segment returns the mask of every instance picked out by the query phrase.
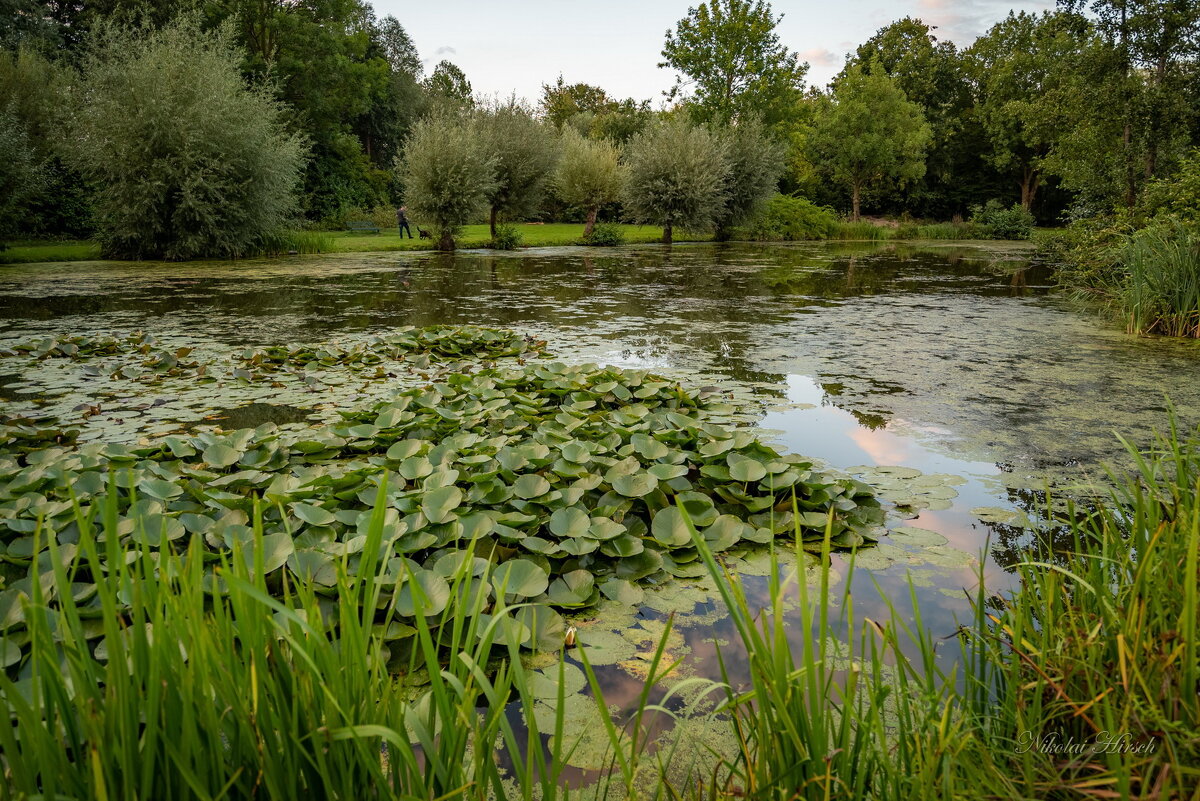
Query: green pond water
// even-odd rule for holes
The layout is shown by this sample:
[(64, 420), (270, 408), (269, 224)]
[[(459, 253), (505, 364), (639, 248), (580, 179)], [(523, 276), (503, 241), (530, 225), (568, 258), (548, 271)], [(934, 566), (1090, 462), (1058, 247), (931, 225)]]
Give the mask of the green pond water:
[[(835, 244), (653, 246), (603, 250), (545, 249), (507, 254), (465, 251), (455, 255), (361, 254), (222, 263), (74, 263), (4, 267), (0, 274), (0, 348), (43, 335), (150, 332), (165, 345), (196, 348), (190, 358), (226, 359), (238, 348), (291, 342), (358, 341), (397, 326), (461, 323), (508, 327), (545, 339), (557, 360), (648, 369), (729, 393), (777, 445), (860, 477), (906, 508), (892, 511), (878, 547), (861, 550), (852, 583), (858, 615), (884, 617), (878, 588), (904, 611), (911, 580), (935, 638), (953, 633), (982, 566), (991, 589), (1004, 590), (1031, 537), (1020, 523), (1041, 510), (1043, 489), (1070, 494), (1103, 478), (1104, 465), (1122, 460), (1115, 431), (1139, 443), (1167, 422), (1167, 395), (1185, 425), (1200, 423), (1200, 343), (1132, 337), (1092, 312), (1075, 308), (1053, 292), (1048, 274), (1020, 245), (979, 243)], [(81, 440), (126, 442), (215, 427), (320, 425), (341, 410), (377, 400), (416, 380), (409, 375), (374, 381), (312, 371), (307, 381), (199, 383), (186, 375), (113, 378), (106, 370), (66, 359), (0, 361), (0, 415), (49, 415), (82, 428)], [(680, 579), (650, 591), (637, 607), (606, 602), (576, 622), (590, 644), (610, 703), (631, 705), (667, 613), (678, 614), (668, 653), (685, 659), (676, 676), (718, 677), (715, 642), (720, 642), (734, 676), (744, 669), (732, 631), (706, 581)], [(733, 559), (753, 598), (766, 599), (767, 557), (762, 552)], [(585, 698), (575, 698), (566, 713), (575, 730), (599, 732)], [(602, 749), (595, 743), (578, 750), (578, 769), (598, 768)], [(847, 559), (834, 556), (835, 579), (844, 580)], [(571, 691), (582, 689), (582, 675), (571, 674)]]

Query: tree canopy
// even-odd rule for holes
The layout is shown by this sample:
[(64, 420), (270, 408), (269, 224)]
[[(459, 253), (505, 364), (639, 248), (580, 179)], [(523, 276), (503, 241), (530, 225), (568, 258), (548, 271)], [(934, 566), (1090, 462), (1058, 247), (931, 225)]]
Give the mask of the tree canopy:
[(227, 30), (203, 34), (191, 21), (185, 20), (149, 33), (115, 26), (105, 29), (87, 56), (76, 124), (79, 131), (73, 158), (80, 171), (95, 183), (96, 221), (103, 249), (108, 255), (132, 258), (234, 257), (245, 253), (294, 222), (298, 206), (296, 192), (305, 154), (301, 136), (285, 131), (285, 109), (265, 87), (248, 88), (239, 70), (239, 56)]
[(628, 148), (628, 175), (625, 184), (624, 201), (627, 213), (635, 220), (664, 226), (663, 243), (671, 244), (675, 227), (687, 227), (704, 230), (712, 226), (725, 207), (729, 169), (724, 142), (706, 127), (693, 124), (684, 117), (679, 116), (648, 129), (634, 138)]
[(708, 0), (691, 9), (666, 36), (660, 65), (680, 72), (672, 97), (680, 97), (689, 92), (698, 118), (704, 121), (726, 123), (749, 115), (759, 117), (769, 124), (780, 122), (791, 114), (803, 91), (807, 65), (781, 42), (776, 28), (783, 15), (776, 18), (769, 3), (762, 0)]
[(851, 194), (853, 220), (859, 220), (863, 189), (890, 181), (901, 183), (918, 179), (925, 174), (925, 151), (930, 139), (930, 129), (919, 106), (906, 98), (904, 93), (889, 76), (879, 68), (868, 72), (856, 64), (850, 66), (837, 83), (833, 96), (818, 114), (810, 143), (815, 162), (821, 165), (833, 179), (848, 186)]

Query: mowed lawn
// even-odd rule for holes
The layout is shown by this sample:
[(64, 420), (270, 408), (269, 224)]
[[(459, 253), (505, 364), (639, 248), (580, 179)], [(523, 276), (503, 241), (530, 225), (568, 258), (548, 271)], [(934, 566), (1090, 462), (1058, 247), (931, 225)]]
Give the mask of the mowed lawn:
[[(382, 229), (379, 234), (352, 232), (328, 232), (334, 239), (336, 252), (356, 252), (386, 250), (429, 250), (432, 246), (431, 240), (399, 238), (395, 227)], [(584, 227), (582, 223), (554, 223), (534, 224), (517, 224), (522, 247), (538, 247), (572, 245), (579, 243)], [(458, 248), (477, 248), (486, 247), (491, 238), (488, 225), (465, 225), (456, 241)], [(632, 244), (656, 242), (661, 240), (663, 228), (654, 226), (620, 225), (626, 243)], [(418, 226), (412, 225), (412, 229), (415, 235)], [(683, 238), (677, 233), (676, 239)]]
[[(0, 251), (0, 264), (90, 260), (101, 258), (98, 243), (86, 240), (57, 240), (53, 241), (16, 243)], [(383, 229), (377, 234), (348, 231), (323, 232), (332, 240), (332, 252), (405, 251), (428, 250), (432, 248), (432, 239), (400, 239), (394, 227)], [(521, 237), (521, 247), (565, 246), (578, 244), (583, 232), (583, 223), (556, 223), (534, 224), (516, 224)], [(662, 228), (655, 226), (620, 225), (626, 243), (631, 244), (659, 242), (662, 236)], [(490, 240), (488, 225), (470, 225), (464, 227), (456, 242), (460, 248), (485, 248)], [(708, 235), (700, 236), (676, 232), (676, 241), (698, 241), (710, 239)]]

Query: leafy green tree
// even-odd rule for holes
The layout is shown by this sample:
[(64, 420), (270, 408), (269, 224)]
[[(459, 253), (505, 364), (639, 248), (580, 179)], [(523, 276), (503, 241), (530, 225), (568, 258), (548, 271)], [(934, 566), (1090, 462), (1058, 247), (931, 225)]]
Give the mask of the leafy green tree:
[(860, 220), (862, 190), (888, 182), (902, 183), (919, 179), (925, 173), (925, 154), (931, 133), (919, 105), (909, 101), (889, 76), (880, 69), (867, 73), (858, 65), (851, 65), (837, 83), (833, 95), (819, 113), (809, 143), (815, 163), (820, 165), (834, 180), (847, 186), (851, 194), (852, 220)]
[(390, 69), (385, 82), (374, 84), (367, 110), (355, 123), (354, 130), (370, 163), (369, 174), (374, 174), (376, 168), (387, 165), (386, 180), (389, 187), (387, 200), (394, 204), (404, 195), (398, 173), (392, 168), (413, 126), (428, 111), (429, 100), (421, 84), (422, 65), (414, 43), (400, 23), (392, 16), (378, 22), (370, 19), (371, 57), (382, 55)]
[(451, 108), (440, 108), (416, 124), (406, 148), (405, 184), (409, 209), (414, 219), (426, 221), (436, 230), (438, 248), (447, 252), (455, 249), (455, 237), (461, 227), (487, 210), (487, 200), (495, 185), (495, 162), (488, 152), (476, 117)]
[(544, 187), (551, 174), (557, 155), (552, 132), (533, 116), (532, 112), (514, 99), (478, 109), (475, 127), (482, 139), (482, 148), (494, 166), (494, 179), (486, 194), (489, 211), (489, 224), (492, 237), (496, 237), (496, 224), (500, 216), (511, 219), (528, 213), (537, 207)]
[[(1108, 149), (1118, 150), (1123, 172), (1123, 202), (1132, 208), (1143, 183), (1168, 172), (1197, 140), (1196, 85), (1200, 78), (1200, 4), (1192, 0), (1060, 0), (1060, 7), (1077, 15), (1089, 10), (1108, 55), (1095, 54), (1095, 64), (1102, 66), (1103, 77), (1095, 76), (1090, 84), (1104, 87), (1103, 93), (1087, 93), (1089, 117), (1083, 124), (1092, 129), (1118, 127), (1121, 137), (1117, 144), (1108, 133)], [(1063, 159), (1061, 163), (1089, 161), (1086, 147)], [(1069, 171), (1063, 178), (1074, 184)]]
[(776, 28), (782, 17), (773, 15), (770, 3), (759, 0), (709, 0), (689, 9), (687, 17), (678, 21), (674, 31), (667, 31), (660, 67), (670, 67), (680, 74), (670, 96), (677, 97), (690, 89), (698, 118), (704, 121), (724, 123), (747, 116), (760, 117), (770, 126), (787, 118), (802, 93), (808, 66), (780, 42)]
[(4, 240), (17, 232), (21, 221), (27, 211), (30, 200), (37, 195), (41, 187), (41, 175), (33, 148), (25, 130), (16, 117), (7, 111), (0, 110), (0, 249), (4, 248)]
[(472, 87), (465, 74), (459, 67), (447, 60), (442, 60), (436, 66), (425, 83), (426, 89), (435, 99), (461, 105), (471, 105), (473, 98)]
[(649, 100), (637, 101), (631, 97), (611, 104), (593, 119), (590, 131), (593, 138), (606, 139), (619, 145), (625, 145), (634, 136), (644, 130), (653, 120), (655, 113), (651, 111)]
[(768, 199), (777, 193), (779, 179), (784, 167), (784, 149), (781, 143), (771, 135), (758, 120), (746, 119), (721, 131), (728, 169), (724, 192), (726, 200), (725, 205), (716, 220), (717, 239), (727, 239), (733, 227), (743, 225), (757, 214)]
[(626, 211), (636, 221), (661, 225), (664, 229), (662, 243), (671, 244), (675, 227), (702, 229), (711, 227), (725, 208), (729, 167), (724, 142), (706, 127), (693, 125), (682, 115), (658, 124), (631, 139), (627, 155), (627, 175), (623, 197)]
[(421, 60), (414, 42), (402, 25), (394, 16), (387, 16), (374, 26), (374, 35), (394, 73), (402, 73), (419, 79), (423, 70)]
[(1077, 62), (1084, 41), (1085, 27), (1077, 16), (1061, 14), (1011, 14), (975, 41), (966, 55), (977, 86), (977, 113), (990, 146), (987, 152), (988, 160), (1006, 176), (1012, 176), (1019, 184), (1021, 205), (1027, 210), (1031, 208), (1043, 176), (1044, 161), (1069, 123), (1062, 112), (1068, 105), (1064, 92), (1070, 92), (1069, 78), (1071, 66)]
[(227, 32), (201, 34), (192, 21), (184, 21), (156, 31), (107, 27), (100, 30), (95, 46), (85, 60), (77, 123), (78, 141), (74, 154), (79, 170), (97, 185), (96, 216), (104, 253), (116, 257), (183, 259), (202, 257), (235, 257), (252, 249), (265, 238), (292, 223), (297, 209), (296, 190), (305, 152), (299, 136), (284, 131), (284, 109), (265, 89), (247, 87), (238, 68), (240, 59)]
[(938, 40), (930, 26), (918, 19), (906, 17), (882, 28), (858, 48), (848, 64), (858, 64), (866, 74), (878, 68), (893, 79), (909, 101), (919, 105), (930, 127), (931, 136), (926, 159), (926, 173), (920, 180), (910, 182), (906, 189), (892, 198), (891, 204), (916, 214), (948, 217), (995, 193), (995, 175), (979, 157), (983, 144), (983, 132), (974, 114), (970, 82), (960, 53), (952, 42)]
[(583, 238), (587, 239), (591, 237), (600, 207), (619, 199), (623, 184), (623, 174), (619, 161), (619, 151), (615, 145), (607, 141), (586, 139), (571, 128), (565, 128), (561, 135), (560, 156), (553, 182), (556, 195), (568, 204), (585, 210), (587, 214)]
[(70, 68), (50, 61), (28, 45), (22, 45), (18, 50), (8, 53), (0, 51), (0, 109), (8, 111), (28, 142), (40, 180), (36, 191), (26, 198), (26, 212), (18, 222), (21, 233), (38, 236), (67, 234), (77, 236), (90, 235), (90, 191), (82, 177), (63, 163), (69, 141), (68, 123), (70, 114), (69, 89), (73, 74)]
[(584, 83), (566, 84), (561, 73), (554, 85), (542, 84), (542, 97), (539, 102), (539, 109), (543, 117), (556, 128), (560, 129), (572, 118), (582, 113), (600, 114), (607, 110), (613, 102), (602, 88)]

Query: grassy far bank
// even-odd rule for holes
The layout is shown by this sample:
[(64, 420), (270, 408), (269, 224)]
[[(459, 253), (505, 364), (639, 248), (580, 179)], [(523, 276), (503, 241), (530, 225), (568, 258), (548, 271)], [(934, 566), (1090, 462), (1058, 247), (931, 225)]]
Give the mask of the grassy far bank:
[[(382, 228), (378, 234), (349, 231), (331, 231), (301, 232), (301, 236), (320, 243), (319, 252), (425, 251), (433, 249), (433, 239), (398, 237), (394, 228)], [(99, 243), (88, 240), (56, 240), (52, 241), (26, 241), (13, 244), (0, 252), (0, 264), (92, 260), (101, 258)], [(579, 244), (584, 225), (575, 223), (551, 223), (541, 224), (525, 223), (515, 225), (523, 247), (569, 246)], [(661, 226), (619, 225), (625, 244), (657, 243), (662, 237)], [(466, 225), (457, 241), (459, 248), (486, 248), (491, 240), (488, 225)], [(712, 238), (707, 235), (688, 235), (685, 241), (706, 241)]]
[[(849, 241), (962, 240), (984, 239), (973, 225), (952, 223), (888, 226), (868, 222), (856, 223), (840, 223), (831, 239)], [(301, 236), (317, 244), (313, 249), (319, 252), (361, 252), (424, 251), (433, 249), (432, 239), (397, 237), (395, 229), (383, 228), (378, 234), (349, 231), (302, 232)], [(0, 251), (0, 264), (12, 264), (93, 260), (101, 258), (100, 244), (90, 240), (20, 241)], [(519, 247), (546, 247), (579, 245), (583, 226), (577, 223), (522, 223), (514, 226), (521, 238)], [(652, 244), (662, 241), (662, 228), (658, 226), (621, 224), (619, 228), (625, 244)], [(491, 239), (487, 224), (465, 226), (457, 242), (461, 249), (487, 248)], [(675, 242), (712, 241), (711, 234), (677, 233)]]

